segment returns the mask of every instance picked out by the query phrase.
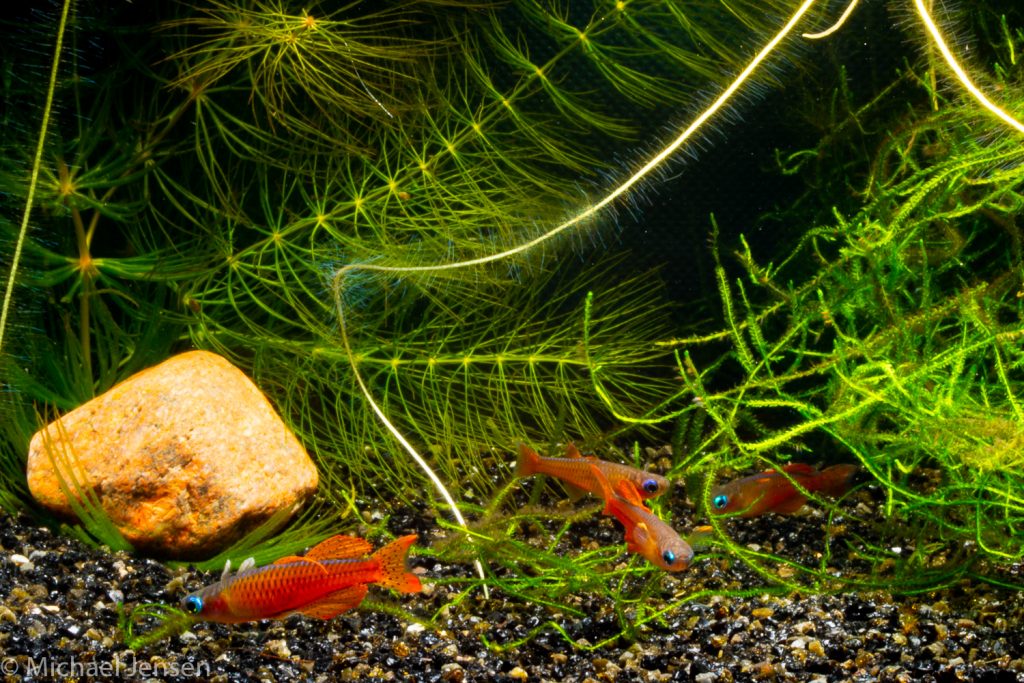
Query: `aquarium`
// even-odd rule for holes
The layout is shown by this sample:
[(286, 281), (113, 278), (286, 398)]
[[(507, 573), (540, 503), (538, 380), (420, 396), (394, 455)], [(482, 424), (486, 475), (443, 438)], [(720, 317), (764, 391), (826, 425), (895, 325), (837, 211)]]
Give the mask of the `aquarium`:
[[(108, 663), (119, 647), (167, 653), (168, 663), (214, 663), (227, 637), (251, 638), (271, 677), (466, 678), (648, 680), (849, 677), (998, 676), (1024, 676), (1024, 651), (1009, 634), (1020, 629), (1024, 510), (1024, 263), (1020, 215), (1024, 208), (1024, 12), (1016, 2), (721, 0), (297, 2), (262, 0), (127, 3), (68, 0), (21, 8), (3, 19), (0, 185), (0, 382), (0, 506), (14, 526), (1, 540), (11, 559), (0, 572), (0, 633), (45, 637), (73, 625), (80, 650)], [(253, 381), (316, 465), (317, 494), (188, 565), (132, 546), (110, 520), (109, 494), (72, 461), (64, 464), (73, 516), (48, 513), (31, 496), (25, 468), (32, 434), (143, 370), (193, 348), (221, 355)], [(357, 610), (234, 626), (198, 622), (174, 607), (228, 562), (322, 561), (336, 534), (370, 539), (359, 555), (416, 533), (409, 564), (428, 588), (408, 596), (375, 589)], [(235, 675), (253, 662), (232, 655), (209, 670), (156, 675)], [(77, 615), (88, 601), (103, 604), (91, 637)], [(27, 649), (12, 660), (21, 675), (41, 654)]]

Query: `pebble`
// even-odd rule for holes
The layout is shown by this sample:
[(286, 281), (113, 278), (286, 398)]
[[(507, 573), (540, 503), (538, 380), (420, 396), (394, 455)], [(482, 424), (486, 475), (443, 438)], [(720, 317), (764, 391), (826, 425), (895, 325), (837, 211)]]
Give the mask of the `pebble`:
[(448, 663), (441, 666), (441, 676), (442, 680), (457, 683), (463, 681), (465, 674), (463, 667), (457, 663)]
[[(712, 558), (694, 563), (679, 585), (651, 572), (623, 591), (642, 591), (647, 610), (658, 610), (669, 600), (680, 605), (635, 630), (631, 641), (613, 639), (620, 629), (615, 603), (595, 590), (581, 590), (551, 606), (532, 604), (494, 592), (490, 601), (463, 591), (459, 581), (473, 581), (473, 566), (427, 562), (438, 589), (433, 596), (396, 596), (373, 588), (370, 595), (426, 618), (441, 614), (447, 599), (460, 599), (436, 619), (443, 628), (403, 620), (390, 611), (357, 610), (327, 621), (297, 617), (255, 624), (194, 624), (189, 631), (136, 654), (142, 662), (155, 655), (167, 665), (193, 663), (208, 667), (187, 679), (230, 682), (248, 680), (301, 681), (513, 681), (666, 682), (685, 679), (708, 683), (850, 680), (879, 682), (1019, 680), (1024, 669), (1024, 644), (1016, 636), (1024, 609), (1023, 594), (981, 584), (907, 598), (883, 593), (737, 597), (724, 592), (764, 584), (740, 562)], [(36, 571), (23, 574), (14, 561), (0, 561), (0, 648), (6, 657), (89, 657), (98, 662), (130, 657), (118, 631), (118, 602), (175, 604), (184, 594), (216, 580), (218, 572), (170, 570), (159, 564), (90, 548), (41, 530), (0, 519), (0, 548), (35, 550)], [(765, 547), (777, 548), (811, 519), (784, 518), (762, 526)], [(423, 531), (431, 522), (412, 514), (389, 519), (390, 532)], [(604, 544), (603, 527), (616, 528), (601, 518), (577, 533), (574, 525), (566, 535), (567, 545), (584, 535)], [(499, 653), (484, 646), (483, 639), (499, 648), (532, 635), (533, 639)], [(715, 587), (723, 592), (687, 601), (681, 599)], [(635, 619), (640, 611), (628, 602), (622, 618)], [(562, 631), (543, 627), (553, 620)], [(672, 511), (685, 520), (685, 507)]]
[(267, 641), (264, 645), (264, 651), (269, 653), (277, 657), (286, 658), (291, 657), (291, 651), (286, 640), (284, 639), (275, 639)]

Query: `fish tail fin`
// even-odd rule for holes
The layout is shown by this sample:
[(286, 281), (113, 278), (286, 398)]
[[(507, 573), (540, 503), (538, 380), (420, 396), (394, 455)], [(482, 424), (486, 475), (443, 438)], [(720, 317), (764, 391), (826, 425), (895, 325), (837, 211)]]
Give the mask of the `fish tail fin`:
[(423, 589), (419, 578), (407, 570), (406, 561), (409, 548), (419, 538), (416, 534), (400, 537), (376, 551), (372, 556), (379, 564), (381, 574), (380, 579), (375, 582), (381, 585), (405, 593), (419, 592)]
[(515, 477), (527, 477), (540, 472), (540, 457), (535, 450), (523, 443), (520, 443), (516, 466)]

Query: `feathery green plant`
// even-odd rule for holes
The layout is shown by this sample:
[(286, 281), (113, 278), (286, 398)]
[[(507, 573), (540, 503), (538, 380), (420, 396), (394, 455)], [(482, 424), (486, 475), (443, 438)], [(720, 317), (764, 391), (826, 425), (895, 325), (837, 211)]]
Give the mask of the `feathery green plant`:
[[(118, 50), (117, 68), (95, 70), (78, 51), (56, 93), (55, 133), (44, 137), (38, 196), (24, 174), (22, 136), (6, 136), (0, 189), (40, 216), (6, 289), (18, 330), (56, 330), (63, 346), (5, 345), (4, 380), (15, 413), (32, 403), (69, 408), (185, 342), (221, 352), (255, 376), (317, 460), (326, 491), (426, 502), (424, 475), (455, 511), (502, 522), (471, 531), (507, 592), (537, 600), (553, 589), (527, 572), (526, 562), (542, 562), (561, 589), (579, 589), (570, 568), (588, 580), (605, 577), (606, 551), (564, 561), (554, 547), (535, 559), (511, 533), (516, 517), (484, 504), (509, 478), (505, 454), (519, 440), (546, 442), (676, 425), (693, 448), (678, 457), (675, 472), (774, 462), (805, 444), (838, 443), (885, 487), (887, 512), (910, 519), (924, 541), (970, 538), (990, 558), (1020, 557), (1014, 539), (1019, 519), (1013, 451), (1021, 415), (1015, 389), (1019, 243), (1014, 222), (1019, 203), (1019, 31), (1006, 25), (994, 47), (1002, 63), (979, 89), (955, 60), (921, 0), (913, 0), (927, 59), (906, 68), (902, 83), (924, 83), (933, 112), (919, 106), (871, 124), (894, 133), (875, 156), (856, 203), (846, 200), (851, 169), (865, 160), (855, 137), (881, 109), (881, 96), (835, 120), (820, 148), (787, 158), (787, 173), (845, 143), (851, 164), (820, 175), (816, 195), (844, 206), (809, 229), (806, 214), (782, 215), (802, 233), (764, 265), (744, 242), (738, 252), (743, 279), (715, 263), (724, 329), (669, 342), (663, 296), (649, 274), (624, 276), (621, 250), (600, 248), (608, 210), (620, 207), (722, 116), (725, 107), (767, 85), (797, 86), (772, 66), (793, 53), (797, 29), (827, 26), (833, 14), (814, 1), (618, 2), (608, 4), (400, 2), (383, 7), (295, 5), (284, 0), (148, 7), (163, 32), (124, 31), (128, 14), (101, 21), (79, 9), (70, 36), (83, 45), (98, 35)], [(676, 136), (638, 163), (635, 150), (662, 136), (658, 107), (692, 112)], [(722, 539), (726, 546), (768, 576), (773, 558)], [(928, 466), (945, 476), (934, 491), (918, 490), (908, 477)], [(796, 567), (792, 570), (827, 589), (827, 567)], [(950, 93), (933, 86), (945, 63), (958, 84)], [(38, 90), (9, 67), (8, 89)], [(5, 128), (20, 131), (27, 112), (6, 112)], [(861, 549), (880, 563), (892, 559), (881, 545)], [(21, 453), (4, 448), (5, 469), (15, 472)], [(941, 427), (962, 424), (968, 437), (949, 437)], [(995, 247), (976, 236), (986, 229), (999, 237)], [(23, 495), (13, 479), (2, 501)], [(453, 543), (445, 557), (467, 551)]]
[[(595, 433), (597, 400), (587, 396), (579, 301), (621, 258), (597, 253), (587, 264), (563, 256), (584, 246), (551, 242), (546, 225), (569, 213), (566, 230), (615, 200), (614, 194), (584, 215), (577, 212), (601, 166), (595, 145), (634, 138), (644, 130), (614, 108), (686, 100), (743, 58), (682, 9), (626, 4), (590, 16), (522, 3), (503, 7), (405, 2), (364, 14), (360, 6), (334, 12), (256, 1), (234, 6), (216, 2), (200, 7), (155, 7), (154, 13), (171, 12), (158, 35), (125, 32), (78, 7), (71, 35), (75, 46), (99, 36), (123, 51), (115, 69), (97, 70), (77, 51), (58, 90), (54, 134), (47, 139), (40, 198), (36, 201), (21, 175), (19, 138), (11, 135), (2, 189), (42, 214), (41, 233), (29, 235), (27, 260), (10, 271), (22, 288), (19, 329), (60, 325), (67, 350), (60, 384), (11, 369), (7, 380), (17, 400), (71, 407), (165, 353), (179, 334), (224, 353), (256, 375), (321, 462), (329, 487), (355, 481), (375, 493), (416, 491), (420, 473), (406, 466), (367, 408), (380, 402), (430, 452), (423, 468), (457, 482), (468, 472), (480, 496), (494, 488), (492, 454), (518, 440)], [(606, 345), (607, 373), (635, 393), (636, 405), (668, 387), (644, 369), (656, 355), (642, 337), (657, 336), (659, 304), (647, 282), (599, 291), (603, 330), (591, 336)], [(761, 32), (762, 3), (737, 3), (715, 19), (754, 37)], [(9, 354), (43, 367), (53, 350), (27, 343)], [(466, 257), (486, 259), (476, 268), (436, 269)], [(599, 102), (579, 75), (585, 72), (603, 84)], [(644, 59), (666, 55), (652, 75), (638, 69)], [(364, 371), (373, 373), (366, 397), (353, 392)], [(146, 337), (155, 320), (167, 323), (171, 332)], [(59, 303), (55, 312), (32, 308), (47, 296)], [(33, 85), (13, 77), (7, 87), (31, 92)], [(539, 237), (547, 246), (526, 251), (523, 242)], [(669, 19), (681, 29), (671, 37), (663, 31)], [(714, 5), (694, 7), (706, 19)], [(584, 176), (566, 182), (565, 169)]]
[[(922, 555), (906, 560), (899, 553), (862, 537), (841, 542), (877, 567), (895, 567), (881, 577), (896, 589), (930, 588), (967, 574), (998, 581), (1002, 565), (1024, 557), (1022, 490), (1024, 467), (1015, 450), (1021, 436), (1021, 293), (1024, 274), (1018, 217), (1024, 205), (1024, 149), (1018, 123), (1024, 108), (1024, 80), (1016, 57), (1024, 41), (1023, 32), (1004, 23), (1003, 43), (994, 45), (997, 64), (988, 77), (1004, 106), (995, 117), (980, 107), (977, 92), (935, 90), (932, 63), (907, 70), (898, 81), (923, 85), (923, 103), (883, 129), (872, 118), (882, 101), (847, 108), (849, 118), (830, 127), (843, 133), (823, 141), (820, 148), (782, 158), (790, 173), (845, 144), (861, 146), (857, 131), (879, 140), (876, 153), (859, 171), (865, 180), (853, 211), (823, 205), (821, 224), (806, 231), (795, 246), (760, 261), (745, 240), (735, 254), (743, 276), (732, 278), (725, 263), (717, 263), (716, 275), (726, 326), (719, 332), (671, 341), (686, 388), (673, 398), (678, 406), (696, 396), (694, 404), (635, 421), (710, 419), (710, 428), (687, 431), (690, 457), (676, 466), (713, 472), (726, 465), (766, 468), (816, 450), (824, 460), (857, 460), (885, 497), (879, 503), (890, 528), (906, 527)], [(870, 573), (832, 576), (826, 564), (808, 567), (771, 553), (753, 552), (731, 541), (726, 527), (741, 523), (712, 520), (725, 547), (771, 581), (799, 586), (870, 585)], [(812, 170), (825, 188), (850, 185), (850, 166)], [(774, 218), (774, 225), (806, 217), (810, 204), (802, 201), (798, 209)], [(711, 348), (716, 361), (702, 368), (691, 353)], [(857, 519), (861, 514), (818, 500), (832, 514)], [(740, 379), (727, 387), (721, 381), (723, 368)], [(797, 580), (780, 579), (777, 568), (782, 563)], [(710, 477), (701, 488), (700, 501), (707, 501)]]

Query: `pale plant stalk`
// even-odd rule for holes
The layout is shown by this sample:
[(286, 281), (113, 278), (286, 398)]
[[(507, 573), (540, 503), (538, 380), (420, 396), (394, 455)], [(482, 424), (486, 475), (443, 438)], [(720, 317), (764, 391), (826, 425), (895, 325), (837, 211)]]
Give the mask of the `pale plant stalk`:
[(0, 307), (0, 352), (2, 352), (4, 337), (22, 252), (28, 228), (29, 220), (36, 190), (54, 97), (64, 37), (72, 0), (65, 0), (57, 32), (54, 53), (37, 146), (32, 166), (26, 200), (20, 227), (10, 265), (10, 269), (2, 303)]
[[(391, 266), (375, 264), (349, 264), (339, 269), (333, 279), (333, 290), (343, 344), (358, 385), (374, 413), (428, 477), (449, 507), (454, 518), (472, 540), (467, 524), (448, 488), (425, 459), (390, 420), (377, 402), (360, 374), (357, 361), (350, 345), (346, 328), (342, 293), (345, 276), (357, 270), (406, 274), (438, 272), (484, 265), (522, 254), (593, 217), (628, 192), (668, 159), (729, 101), (790, 32), (817, 0), (806, 0), (783, 27), (759, 52), (712, 104), (707, 108), (671, 142), (628, 178), (601, 199), (550, 230), (514, 248), (485, 256), (451, 263), (419, 266)], [(476, 559), (475, 564), (487, 595), (487, 587), (483, 565)]]
[[(343, 299), (344, 282), (347, 275), (357, 270), (395, 274), (435, 273), (484, 265), (523, 254), (596, 216), (615, 201), (624, 196), (670, 158), (728, 103), (815, 4), (818, 0), (805, 0), (776, 34), (764, 46), (718, 97), (673, 140), (650, 159), (633, 174), (600, 199), (553, 228), (512, 248), (484, 256), (448, 263), (412, 266), (396, 266), (366, 263), (354, 263), (343, 266), (334, 274), (332, 286), (343, 344), (358, 385), (374, 413), (428, 477), (447, 504), (459, 525), (468, 533), (467, 525), (453, 497), (441, 479), (425, 459), (390, 420), (374, 398), (359, 371), (357, 360), (351, 348), (345, 323)], [(991, 103), (976, 87), (956, 61), (947, 47), (921, 0), (914, 0), (927, 33), (936, 44), (963, 85), (976, 100), (1011, 126), (1024, 132), (1024, 127), (1011, 116)], [(815, 34), (803, 34), (808, 38), (822, 38), (833, 33), (847, 21), (857, 3), (853, 0), (833, 26), (825, 31)], [(481, 579), (485, 579), (482, 564), (477, 559), (476, 566)]]

